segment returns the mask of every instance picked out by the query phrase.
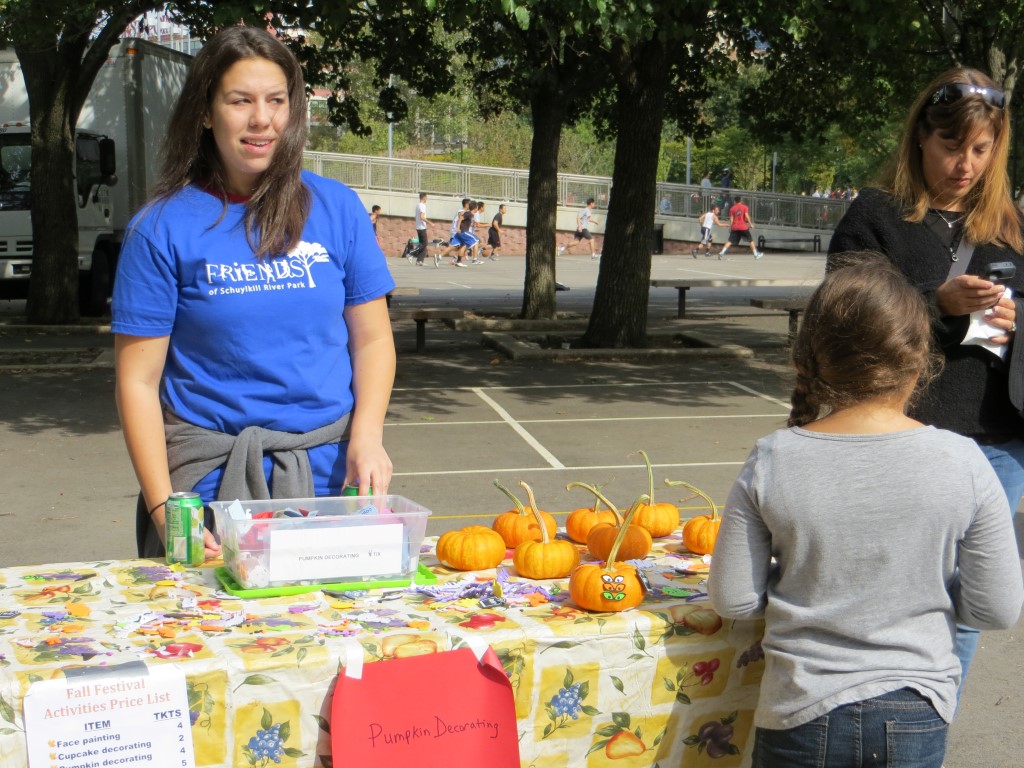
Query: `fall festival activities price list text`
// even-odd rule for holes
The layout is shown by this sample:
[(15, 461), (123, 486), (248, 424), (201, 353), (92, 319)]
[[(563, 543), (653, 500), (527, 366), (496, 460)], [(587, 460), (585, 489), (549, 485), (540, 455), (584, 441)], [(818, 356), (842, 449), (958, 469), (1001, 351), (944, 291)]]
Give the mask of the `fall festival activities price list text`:
[(34, 683), (23, 701), (30, 768), (131, 768), (135, 766), (157, 766), (171, 768), (194, 768), (195, 763), (184, 673), (174, 665), (160, 665), (150, 669), (138, 662), (111, 668), (94, 668), (68, 679), (48, 680)]

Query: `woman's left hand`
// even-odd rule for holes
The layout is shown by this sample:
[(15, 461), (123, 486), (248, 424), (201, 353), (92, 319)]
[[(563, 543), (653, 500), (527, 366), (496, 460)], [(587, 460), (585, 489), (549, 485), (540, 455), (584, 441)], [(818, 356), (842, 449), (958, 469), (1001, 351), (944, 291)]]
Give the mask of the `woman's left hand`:
[(990, 314), (985, 320), (991, 325), (1005, 331), (1005, 334), (991, 338), (991, 343), (1000, 344), (1008, 343), (1016, 331), (1015, 312), (1014, 302), (1009, 298), (1003, 297), (991, 308)]
[(373, 487), (373, 495), (386, 495), (392, 478), (393, 465), (380, 440), (352, 438), (349, 443), (346, 458), (346, 471), (345, 486), (358, 484), (358, 496), (370, 495), (370, 488)]

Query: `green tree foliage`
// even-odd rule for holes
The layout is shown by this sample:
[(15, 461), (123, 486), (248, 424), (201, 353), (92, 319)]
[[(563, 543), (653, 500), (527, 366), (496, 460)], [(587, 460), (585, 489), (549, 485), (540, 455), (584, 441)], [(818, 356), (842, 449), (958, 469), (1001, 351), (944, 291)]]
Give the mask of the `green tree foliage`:
[(1012, 96), (1016, 84), (1024, 35), (1024, 0), (1004, 0), (996, 5), (975, 0), (952, 0), (943, 3), (906, 0), (878, 3), (861, 0), (840, 4), (815, 0), (799, 0), (781, 6), (778, 13), (764, 18), (759, 28), (772, 54), (765, 60), (766, 76), (759, 83), (742, 86), (741, 104), (745, 110), (760, 117), (750, 128), (767, 144), (778, 144), (786, 138), (824, 143), (833, 127), (840, 126), (859, 151), (873, 156), (889, 148), (880, 134), (894, 129), (917, 93), (933, 77), (952, 66), (972, 66), (988, 73)]
[(0, 45), (13, 48), (18, 56), (28, 93), (32, 139), (32, 163), (31, 216), (34, 244), (33, 264), (27, 313), (30, 323), (56, 323), (76, 321), (78, 314), (78, 234), (73, 172), (75, 142), (74, 133), (79, 114), (95, 77), (122, 30), (136, 17), (160, 4), (141, 0), (119, 3), (88, 1), (69, 3), (42, 3), (31, 0), (7, 0), (0, 16)]

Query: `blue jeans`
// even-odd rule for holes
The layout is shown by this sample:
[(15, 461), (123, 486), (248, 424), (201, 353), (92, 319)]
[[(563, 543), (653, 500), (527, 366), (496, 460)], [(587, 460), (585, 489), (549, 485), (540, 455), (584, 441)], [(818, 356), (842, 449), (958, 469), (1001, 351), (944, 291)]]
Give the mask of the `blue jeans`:
[[(1012, 515), (1014, 515), (1024, 495), (1024, 440), (1016, 439), (997, 445), (978, 445), (992, 466), (1006, 494)], [(977, 648), (980, 634), (979, 630), (958, 624), (955, 641), (955, 652), (960, 661), (962, 670), (961, 690)]]
[(814, 720), (791, 729), (782, 730), (756, 729), (752, 768), (940, 768), (946, 751), (948, 725), (938, 714), (929, 701), (914, 691), (906, 688), (874, 698), (839, 707)]

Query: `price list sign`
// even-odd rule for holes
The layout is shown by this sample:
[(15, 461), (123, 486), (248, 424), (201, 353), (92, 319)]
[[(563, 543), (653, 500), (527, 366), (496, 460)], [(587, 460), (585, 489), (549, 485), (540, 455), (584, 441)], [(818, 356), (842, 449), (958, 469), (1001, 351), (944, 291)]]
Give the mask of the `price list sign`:
[(195, 768), (195, 762), (184, 672), (174, 665), (160, 665), (149, 669), (142, 661), (117, 666), (69, 670), (70, 677), (33, 683), (24, 700), (24, 718), (30, 768), (135, 768), (139, 766), (158, 766), (162, 768)]

